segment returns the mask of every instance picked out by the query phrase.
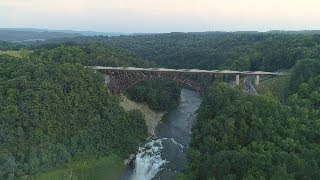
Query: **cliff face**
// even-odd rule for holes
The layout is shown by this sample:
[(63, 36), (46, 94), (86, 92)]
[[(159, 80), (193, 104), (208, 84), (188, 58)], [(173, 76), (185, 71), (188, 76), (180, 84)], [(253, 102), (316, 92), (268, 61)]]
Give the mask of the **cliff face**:
[(150, 109), (147, 104), (139, 103), (129, 100), (127, 97), (123, 96), (122, 97), (122, 102), (119, 104), (127, 111), (131, 111), (129, 110), (137, 109), (139, 110), (145, 115), (146, 119), (146, 123), (148, 127), (148, 132), (150, 135), (154, 135), (157, 124), (161, 121), (162, 117), (166, 114), (166, 112), (162, 112), (156, 111)]

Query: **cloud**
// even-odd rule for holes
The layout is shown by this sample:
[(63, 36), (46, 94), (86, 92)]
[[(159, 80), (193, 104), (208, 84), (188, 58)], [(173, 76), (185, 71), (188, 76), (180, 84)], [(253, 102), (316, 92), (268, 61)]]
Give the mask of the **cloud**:
[(227, 30), (257, 30), (280, 29), (320, 29), (320, 12), (318, 9), (320, 6), (320, 1), (316, 0), (213, 0), (0, 0), (0, 13), (1, 21), (0, 26), (5, 27), (35, 27), (59, 29), (90, 29), (104, 31), (141, 32), (152, 31), (150, 32), (177, 31)]

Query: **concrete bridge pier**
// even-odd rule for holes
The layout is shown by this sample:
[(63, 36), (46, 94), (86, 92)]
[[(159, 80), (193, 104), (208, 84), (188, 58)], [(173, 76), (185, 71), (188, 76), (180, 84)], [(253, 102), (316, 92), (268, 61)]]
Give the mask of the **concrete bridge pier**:
[(260, 81), (260, 75), (256, 75), (255, 84), (255, 85), (259, 85)]
[(236, 75), (236, 80), (235, 84), (238, 85), (240, 84), (240, 75)]

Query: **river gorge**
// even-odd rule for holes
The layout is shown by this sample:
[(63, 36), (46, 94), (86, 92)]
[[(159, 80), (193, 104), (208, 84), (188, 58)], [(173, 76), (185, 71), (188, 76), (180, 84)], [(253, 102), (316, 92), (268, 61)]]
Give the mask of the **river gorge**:
[(133, 160), (128, 165), (122, 179), (127, 180), (170, 179), (175, 179), (176, 175), (183, 170), (186, 164), (186, 155), (191, 137), (191, 130), (196, 118), (196, 111), (201, 103), (201, 98), (196, 92), (184, 89), (181, 92), (181, 96), (179, 106), (174, 110), (168, 113), (158, 125), (156, 126), (154, 136), (148, 139), (144, 144), (140, 146)]
[(191, 131), (196, 119), (196, 111), (201, 103), (201, 98), (196, 92), (184, 89), (182, 89), (179, 105), (177, 108), (166, 114), (165, 112), (156, 112), (150, 109), (146, 104), (133, 102), (124, 97), (121, 106), (128, 111), (134, 109), (140, 109), (146, 117), (146, 123), (148, 127), (148, 131), (151, 136), (138, 148), (136, 153), (131, 160), (125, 160), (125, 166), (122, 159), (115, 155), (94, 159), (94, 158), (81, 161), (76, 161), (60, 168), (54, 169), (52, 171), (32, 177), (32, 179), (40, 180), (45, 179), (55, 180), (58, 179), (102, 179), (140, 180), (163, 179), (167, 180), (175, 179), (176, 175), (183, 170), (186, 164), (186, 155), (191, 137)]

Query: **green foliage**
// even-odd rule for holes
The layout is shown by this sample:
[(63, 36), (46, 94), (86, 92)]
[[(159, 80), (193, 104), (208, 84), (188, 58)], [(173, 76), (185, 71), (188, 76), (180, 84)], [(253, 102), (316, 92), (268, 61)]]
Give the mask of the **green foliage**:
[(0, 50), (3, 51), (17, 51), (21, 49), (26, 47), (27, 46), (18, 43), (14, 43), (3, 41), (0, 40)]
[(220, 179), (315, 179), (320, 176), (320, 148), (319, 143), (320, 135), (319, 131), (320, 127), (319, 121), (320, 115), (297, 106), (286, 106), (269, 96), (248, 94), (224, 84), (217, 84), (209, 88), (206, 94), (203, 102), (198, 111), (198, 117), (196, 125), (193, 131), (193, 135), (191, 145), (191, 149), (188, 156), (190, 162), (186, 171), (186, 174), (189, 179), (208, 179), (212, 177)]
[(71, 64), (44, 60), (45, 59), (29, 58), (18, 59), (8, 56), (0, 56), (0, 178), (8, 179), (38, 173), (61, 165), (77, 159), (107, 155), (115, 153), (122, 157), (134, 152), (136, 148), (147, 136), (147, 129), (142, 113), (137, 111), (125, 112), (119, 105), (118, 101), (107, 92), (107, 88), (104, 84), (104, 79), (102, 75), (89, 68), (84, 68), (84, 66), (76, 63)]
[(100, 44), (96, 44), (78, 45), (60, 45), (51, 49), (39, 49), (34, 51), (32, 55), (34, 57), (39, 57), (46, 60), (51, 61), (65, 63), (80, 63), (86, 66), (121, 66), (128, 67), (126, 66), (149, 67), (154, 67), (155, 65), (153, 62), (145, 61), (126, 51), (112, 48), (104, 46)]
[(179, 68), (218, 69), (249, 70), (256, 70), (275, 71), (292, 68), (298, 60), (309, 58), (320, 58), (320, 35), (292, 34), (258, 33), (229, 33), (214, 32), (210, 33), (178, 33), (160, 34), (146, 35), (124, 36), (108, 38), (96, 38), (95, 40), (118, 47), (127, 49), (135, 53), (144, 59), (151, 60), (162, 66), (173, 68)]
[(320, 88), (320, 60), (318, 59), (308, 59), (304, 60), (298, 61), (292, 71), (292, 76), (290, 80), (289, 92), (289, 96), (295, 93), (302, 95), (301, 93), (307, 93), (311, 94), (312, 92), (310, 91), (315, 90), (316, 90)]
[[(129, 66), (140, 67), (157, 67), (154, 63), (147, 61), (141, 59), (136, 57), (131, 53), (125, 51), (104, 46), (100, 44), (89, 44), (87, 45), (62, 45), (52, 49), (42, 49), (34, 51), (32, 55), (34, 57), (40, 57), (47, 60), (56, 62), (65, 63), (80, 63), (84, 65), (91, 66), (121, 66), (125, 67)], [(165, 80), (154, 80), (152, 81), (143, 83), (133, 87), (134, 88), (129, 89), (128, 94), (135, 100), (140, 102), (144, 102), (148, 103), (151, 108), (157, 110), (168, 110), (173, 107), (177, 106), (180, 96), (180, 90), (181, 90), (177, 84), (173, 82)]]
[(285, 100), (286, 98), (288, 87), (289, 82), (291, 78), (290, 76), (277, 76), (273, 77), (270, 77), (262, 78), (259, 86), (257, 86), (257, 91), (258, 89), (259, 94), (271, 95), (280, 100)]
[[(98, 157), (115, 153), (123, 157), (133, 151), (146, 136), (147, 131), (143, 115), (138, 111), (125, 112), (118, 104), (118, 100), (106, 92), (102, 75), (82, 66), (122, 66), (155, 67), (155, 62), (160, 66), (175, 68), (253, 70), (275, 71), (293, 68), (292, 77), (270, 80), (268, 85), (261, 88), (269, 95), (252, 95), (224, 84), (216, 84), (208, 89), (198, 113), (198, 120), (193, 130), (192, 142), (188, 156), (189, 163), (186, 172), (180, 175), (179, 179), (317, 179), (320, 175), (320, 59), (320, 35), (260, 33), (172, 33), (168, 34), (141, 35), (112, 37), (79, 37), (63, 44), (34, 44), (27, 47), (36, 50), (20, 59), (0, 55), (0, 177), (10, 179), (47, 170), (75, 160), (91, 157)], [(128, 89), (129, 98), (142, 102), (147, 102), (153, 109), (167, 110), (177, 105), (181, 88), (172, 81), (162, 80), (151, 80)], [(18, 50), (25, 47), (12, 43), (0, 42), (0, 50)], [(281, 101), (274, 99), (276, 95)]]
[(157, 79), (153, 80), (150, 80), (134, 86), (128, 89), (127, 91), (130, 98), (131, 99), (138, 102), (147, 102), (151, 109), (158, 110), (169, 110), (175, 107), (177, 107), (179, 102), (180, 98), (181, 87), (175, 82), (173, 80), (163, 79)]

